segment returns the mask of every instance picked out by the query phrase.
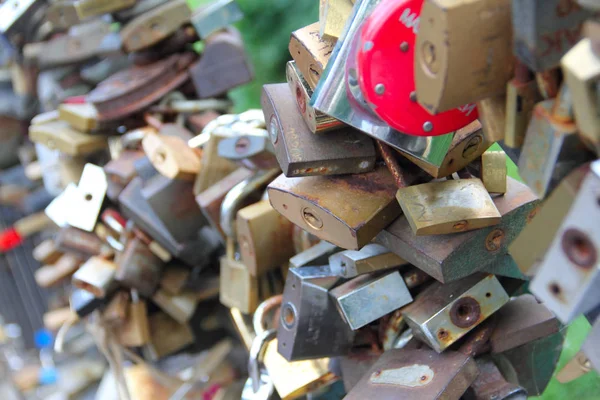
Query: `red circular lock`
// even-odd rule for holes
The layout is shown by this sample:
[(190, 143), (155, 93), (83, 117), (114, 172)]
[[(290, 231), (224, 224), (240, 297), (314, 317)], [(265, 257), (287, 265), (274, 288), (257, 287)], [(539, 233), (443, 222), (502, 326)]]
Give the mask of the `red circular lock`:
[(421, 8), (424, 0), (387, 1), (383, 0), (374, 10), (362, 26), (356, 55), (358, 80), (361, 91), (365, 99), (374, 112), (391, 127), (403, 133), (416, 136), (436, 136), (455, 131), (467, 125), (478, 117), (475, 104), (468, 104), (459, 108), (434, 115), (429, 114), (416, 100), (416, 88), (414, 80), (414, 64), (416, 36), (418, 32)]

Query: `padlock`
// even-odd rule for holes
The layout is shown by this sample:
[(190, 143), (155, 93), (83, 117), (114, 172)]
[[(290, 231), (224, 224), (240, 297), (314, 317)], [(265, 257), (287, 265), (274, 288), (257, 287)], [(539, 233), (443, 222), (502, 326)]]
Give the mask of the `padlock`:
[[(314, 91), (311, 101), (313, 108), (365, 133), (399, 151), (404, 155), (412, 156), (424, 164), (428, 164), (433, 168), (439, 168), (443, 161), (452, 141), (452, 134), (430, 137), (405, 135), (393, 129), (373, 112), (367, 106), (362, 99), (358, 100), (355, 96), (361, 97), (358, 75), (346, 73), (350, 65), (354, 65), (356, 56), (355, 42), (354, 38), (359, 36), (362, 23), (379, 2), (370, 0), (355, 5), (353, 13), (349, 20), (345, 30), (336, 44), (327, 68), (322, 74)], [(475, 118), (472, 107), (463, 108), (465, 114), (469, 113), (469, 117)], [(311, 83), (297, 58), (296, 63), (306, 79)], [(406, 119), (414, 123), (415, 119), (408, 115)], [(419, 124), (419, 132), (424, 133), (423, 126)], [(405, 100), (409, 101), (410, 97), (408, 92)], [(408, 103), (403, 109), (412, 107)], [(427, 129), (435, 127), (427, 125)]]
[(507, 187), (507, 165), (506, 154), (502, 151), (487, 151), (482, 154), (481, 161), (481, 180), (484, 185), (486, 190), (490, 193), (498, 193), (502, 194), (506, 193)]
[[(474, 104), (456, 104), (458, 108), (439, 115), (432, 116), (417, 103), (414, 79), (414, 56), (420, 52), (421, 47), (415, 47), (417, 30), (412, 23), (417, 23), (423, 0), (406, 0), (399, 3), (384, 3), (377, 5), (365, 20), (358, 35), (351, 39), (354, 54), (349, 57), (346, 69), (349, 91), (354, 95), (354, 101), (366, 109), (370, 108), (378, 117), (392, 128), (406, 134), (418, 136), (434, 136), (443, 135), (462, 128), (477, 118), (477, 112)], [(380, 61), (382, 58), (392, 63), (405, 72), (400, 75), (395, 74)], [(389, 41), (392, 36), (395, 42)]]
[(440, 178), (448, 176), (464, 168), (469, 164), (481, 156), (493, 143), (489, 141), (483, 133), (482, 127), (480, 122), (476, 120), (455, 132), (454, 136), (446, 153), (439, 166), (436, 166), (430, 163), (424, 162), (420, 159), (407, 154), (400, 152), (403, 156), (424, 170), (434, 178)]
[(511, 383), (517, 384), (527, 391), (528, 396), (539, 396), (544, 392), (553, 377), (556, 365), (563, 349), (564, 334), (560, 331), (554, 334), (528, 343), (511, 350), (493, 356), (493, 359), (501, 373)]
[(147, 134), (142, 141), (142, 144), (145, 152), (154, 167), (164, 176), (172, 179), (185, 180), (194, 180), (200, 168), (200, 158), (193, 149), (188, 146), (187, 143), (178, 137), (152, 134)]
[(117, 271), (117, 266), (114, 262), (103, 259), (99, 257), (90, 257), (75, 273), (72, 279), (72, 283), (74, 287), (86, 290), (93, 294), (96, 298), (104, 298), (117, 288), (117, 281), (114, 279)]
[(113, 159), (103, 166), (107, 181), (107, 197), (112, 201), (117, 201), (119, 194), (128, 183), (136, 176), (137, 172), (134, 165), (135, 161), (145, 156), (144, 153), (140, 151), (133, 151), (127, 150), (122, 152), (117, 159)]
[(251, 177), (252, 172), (245, 168), (239, 168), (214, 184), (196, 196), (196, 201), (206, 219), (221, 235), (224, 241), (226, 236), (222, 229), (220, 224), (221, 214), (221, 206), (224, 199), (230, 190)]
[(253, 170), (278, 168), (278, 164), (270, 138), (266, 134), (264, 130), (265, 135), (246, 135), (235, 137), (227, 138), (219, 142), (218, 150), (219, 156), (235, 162), (240, 166)]
[(92, 293), (84, 289), (74, 289), (71, 293), (69, 300), (71, 309), (73, 310), (78, 317), (83, 318), (89, 315), (93, 312), (99, 309), (104, 303), (104, 299), (95, 297)]
[(136, 1), (134, 0), (127, 0), (116, 2), (112, 0), (77, 0), (75, 3), (75, 7), (78, 15), (81, 20), (100, 15), (116, 11), (133, 6)]
[(600, 370), (600, 357), (598, 343), (600, 332), (600, 319), (597, 319), (593, 325), (591, 330), (588, 334), (585, 341), (582, 346), (581, 350), (586, 356), (590, 363), (596, 371)]
[(135, 171), (138, 177), (142, 180), (144, 184), (153, 177), (158, 174), (159, 174), (158, 170), (154, 167), (152, 163), (148, 157), (144, 155), (143, 157), (136, 159), (133, 163)]
[(57, 1), (50, 4), (46, 12), (46, 20), (51, 23), (53, 30), (62, 30), (67, 29), (74, 25), (79, 24), (81, 21), (76, 11), (74, 1)]
[(33, 65), (42, 70), (50, 69), (72, 64), (83, 63), (98, 57), (112, 56), (120, 53), (121, 45), (120, 34), (108, 31), (102, 27), (101, 29), (95, 29), (78, 35), (70, 34), (58, 36), (47, 41), (43, 42), (26, 44), (23, 50), (23, 56), (27, 65)]
[(279, 353), (289, 361), (341, 355), (345, 354), (352, 344), (354, 337), (353, 332), (336, 309), (333, 299), (329, 297), (328, 291), (338, 283), (340, 278), (333, 275), (328, 266), (322, 267), (308, 267), (290, 268), (286, 279), (277, 336)]
[(236, 259), (232, 248), (236, 245), (230, 240), (228, 240), (227, 247), (227, 255), (220, 258), (220, 302), (227, 307), (239, 309), (243, 314), (251, 314), (258, 306), (260, 296), (259, 291), (259, 281), (258, 277), (252, 276), (244, 264)]
[[(425, 1), (418, 17), (418, 11), (408, 9), (402, 16), (402, 23), (418, 32), (415, 46), (418, 50), (414, 59), (416, 89), (418, 102), (427, 110), (434, 114), (500, 94), (506, 90), (506, 85), (512, 76), (514, 60), (511, 47), (512, 43), (511, 3), (507, 0), (483, 0), (467, 3), (453, 3), (445, 0)], [(452, 31), (452, 36), (443, 33)]]
[(497, 324), (490, 338), (491, 353), (500, 353), (520, 346), (530, 342), (558, 332), (560, 327), (557, 320), (549, 309), (543, 304), (538, 303), (532, 295), (526, 294), (512, 299), (496, 313)]
[[(400, 207), (394, 196), (397, 189), (392, 176), (386, 168), (381, 166), (371, 172), (353, 175), (288, 178), (282, 174), (268, 186), (269, 200), (274, 208), (293, 223), (322, 239), (346, 249), (358, 250), (365, 245), (383, 228), (400, 214)], [(352, 211), (344, 205), (351, 199), (355, 207)]]
[[(377, 244), (372, 243), (366, 245), (358, 251), (350, 250), (343, 251), (329, 256), (328, 263), (333, 273), (344, 278), (352, 278), (356, 276), (399, 267), (406, 264), (404, 260), (385, 247)], [(297, 267), (302, 265), (293, 265)], [(311, 265), (319, 265), (315, 263)]]
[(86, 259), (91, 256), (101, 255), (105, 250), (105, 246), (101, 240), (95, 234), (70, 227), (65, 227), (60, 230), (54, 240), (59, 251), (66, 253), (71, 253), (77, 255), (81, 258)]
[(582, 181), (589, 171), (589, 164), (585, 164), (572, 172), (563, 179), (559, 185), (532, 214), (522, 231), (509, 246), (509, 251), (521, 271), (528, 276), (534, 276), (540, 264), (564, 219), (573, 204)]
[(279, 164), (285, 175), (289, 177), (361, 173), (371, 171), (375, 164), (375, 150), (371, 139), (359, 132), (348, 128), (337, 130), (326, 135), (314, 135), (306, 125), (294, 102), (294, 98), (287, 84), (272, 84), (264, 86), (261, 102), (267, 123), (269, 132)]
[(193, 13), (191, 17), (191, 22), (198, 35), (202, 39), (207, 39), (210, 35), (235, 23), (242, 19), (244, 15), (239, 6), (235, 0), (219, 0), (197, 8)]
[(505, 127), (504, 142), (508, 147), (518, 149), (522, 147), (535, 104), (542, 100), (536, 81), (529, 70), (524, 64), (517, 60), (515, 64), (515, 75), (513, 79), (508, 82), (506, 92), (506, 120)]
[(319, 241), (318, 243), (305, 250), (298, 253), (289, 259), (290, 268), (297, 268), (306, 266), (327, 264), (330, 257), (336, 252), (340, 250), (338, 247), (326, 241)]
[(353, 3), (349, 0), (321, 0), (319, 8), (319, 22), (320, 28), (319, 33), (322, 38), (333, 40), (337, 40), (341, 34), (343, 30), (347, 20), (352, 12)]
[[(599, 301), (591, 294), (597, 290), (599, 277), (598, 260), (598, 251), (600, 244), (597, 240), (595, 221), (597, 210), (597, 194), (600, 189), (600, 164), (596, 161), (590, 165), (590, 171), (582, 182), (577, 195), (540, 264), (539, 269), (531, 284), (530, 291), (547, 305), (562, 323), (568, 323), (581, 313), (585, 313), (597, 307)], [(560, 269), (556, 269), (556, 265), (561, 265)]]
[(488, 357), (484, 357), (476, 360), (478, 368), (480, 372), (478, 376), (465, 393), (462, 398), (466, 400), (498, 400), (523, 399), (527, 399), (527, 392), (521, 387), (513, 383), (508, 382), (503, 376), (493, 361)]
[(51, 239), (46, 239), (36, 246), (33, 250), (32, 255), (34, 259), (42, 264), (52, 264), (56, 262), (63, 254), (58, 248), (55, 241)]
[(321, 76), (327, 65), (330, 56), (333, 51), (335, 41), (325, 38), (320, 35), (320, 27), (319, 23), (315, 23), (292, 32), (289, 44), (289, 50), (290, 54), (294, 60), (299, 71), (306, 81), (311, 89), (315, 88)]
[(344, 399), (353, 400), (358, 400), (375, 397), (386, 399), (402, 398), (407, 399), (458, 399), (475, 380), (479, 372), (477, 365), (473, 359), (457, 352), (448, 351), (443, 354), (437, 354), (431, 350), (395, 349), (384, 353), (347, 395)]
[(559, 65), (561, 57), (579, 41), (584, 21), (593, 16), (592, 12), (584, 9), (577, 4), (576, 0), (551, 0), (542, 4), (533, 0), (512, 0), (512, 19), (514, 30), (514, 54), (533, 71), (539, 72), (551, 69)]
[(230, 174), (236, 170), (237, 166), (235, 163), (225, 158), (219, 156), (218, 151), (218, 144), (226, 137), (212, 133), (208, 141), (203, 148), (203, 155), (201, 159), (201, 169), (196, 178), (194, 185), (194, 194), (198, 196), (201, 193), (207, 190), (214, 185), (223, 180)]
[(501, 215), (481, 180), (477, 179), (462, 179), (433, 182), (405, 187), (398, 189), (396, 197), (414, 234), (418, 236), (446, 234), (474, 230), (499, 224), (501, 220)]
[(185, 83), (188, 79), (187, 67), (193, 62), (196, 57), (193, 53), (176, 53), (151, 64), (142, 66), (133, 66), (118, 72), (103, 81), (87, 94), (86, 100), (94, 105), (98, 112), (99, 121), (112, 121), (125, 118), (142, 110), (161, 99), (164, 95)]
[(295, 95), (296, 99), (297, 107), (310, 131), (314, 133), (322, 133), (341, 128), (344, 126), (341, 122), (327, 115), (315, 110), (310, 104), (310, 100), (314, 92), (300, 71), (295, 61), (288, 61), (286, 69), (286, 78), (291, 90)]
[(199, 99), (208, 98), (224, 94), (229, 90), (249, 82), (254, 78), (254, 72), (248, 56), (244, 48), (243, 41), (239, 32), (230, 26), (227, 30), (215, 33), (206, 40), (202, 58), (188, 69)]
[(32, 142), (41, 144), (51, 149), (55, 149), (72, 156), (87, 155), (103, 150), (107, 148), (107, 138), (102, 135), (91, 135), (75, 130), (65, 121), (53, 121), (48, 123), (31, 125), (29, 131), (29, 137)]
[(253, 276), (259, 276), (271, 269), (277, 268), (291, 258), (295, 253), (292, 239), (292, 223), (276, 211), (267, 200), (263, 200), (243, 208), (237, 212), (236, 222), (237, 226), (237, 242), (239, 243), (242, 261)]
[(68, 253), (61, 256), (57, 261), (50, 265), (45, 265), (37, 269), (34, 274), (36, 283), (41, 287), (45, 288), (54, 286), (68, 278), (78, 269), (82, 262), (81, 259), (71, 254)]
[(123, 286), (136, 289), (140, 294), (146, 297), (151, 297), (158, 285), (160, 281), (163, 268), (163, 263), (149, 248), (140, 238), (135, 237), (129, 240), (125, 246), (124, 251), (118, 254), (115, 259), (117, 269), (115, 278)]
[(149, 317), (150, 333), (150, 343), (143, 349), (149, 359), (156, 361), (166, 356), (174, 353), (190, 345), (194, 342), (194, 337), (191, 328), (186, 324), (181, 324), (165, 313), (158, 312)]
[(536, 105), (527, 132), (518, 165), (521, 178), (534, 192), (538, 197), (543, 198), (553, 189), (557, 182), (570, 172), (573, 168), (594, 158), (579, 137), (577, 126), (573, 120), (571, 95), (568, 87), (563, 83), (557, 98), (553, 100), (546, 100)]
[(201, 228), (205, 223), (204, 217), (193, 195), (193, 183), (176, 179), (169, 179), (161, 175), (156, 175), (147, 181), (142, 191), (142, 195), (154, 212), (160, 219), (171, 235), (178, 241), (184, 241), (196, 236)]
[(129, 305), (130, 304), (129, 293), (126, 291), (120, 290), (115, 293), (110, 300), (106, 306), (102, 313), (103, 320), (107, 322), (110, 326), (117, 327), (122, 326), (126, 321), (128, 317)]
[(119, 202), (124, 215), (135, 222), (135, 224), (147, 234), (146, 236), (150, 235), (151, 239), (146, 240), (149, 247), (152, 251), (164, 261), (168, 261), (169, 258), (165, 251), (178, 258), (190, 265), (201, 265), (209, 259), (208, 255), (214, 252), (219, 245), (217, 237), (208, 229), (202, 228), (196, 237), (184, 242), (180, 242), (175, 239), (155, 213), (141, 193), (142, 185), (140, 178), (135, 177), (122, 192), (119, 197)]
[(186, 285), (188, 280), (190, 277), (190, 271), (182, 267), (179, 267), (175, 265), (168, 265), (163, 274), (160, 281), (159, 285), (161, 289), (169, 294), (173, 295), (177, 295), (181, 293)]
[(589, 143), (590, 147), (596, 151), (600, 150), (600, 114), (599, 109), (600, 101), (596, 87), (600, 81), (600, 55), (594, 53), (591, 39), (584, 38), (570, 50), (566, 54), (561, 61), (562, 71), (563, 71), (565, 83), (569, 88), (573, 104), (573, 109), (579, 134)]
[(139, 347), (148, 344), (150, 340), (150, 329), (146, 301), (140, 298), (135, 290), (131, 292), (131, 301), (128, 305), (127, 318), (123, 325), (118, 326), (115, 331), (120, 344), (127, 347)]
[(126, 55), (122, 54), (118, 55), (111, 55), (95, 63), (85, 65), (80, 68), (80, 77), (87, 83), (95, 85), (98, 84), (120, 70), (131, 66), (131, 61)]
[(420, 293), (412, 304), (405, 307), (402, 312), (407, 323), (412, 330), (414, 336), (428, 345), (438, 353), (442, 352), (503, 306), (509, 301), (509, 297), (495, 275), (474, 274), (461, 280), (445, 284), (435, 282)]
[(481, 100), (477, 102), (477, 107), (479, 116), (479, 120), (482, 126), (485, 138), (490, 142), (498, 142), (504, 140), (506, 129), (506, 108), (507, 98), (505, 93), (489, 97)]
[(570, 361), (566, 363), (556, 375), (556, 379), (559, 383), (564, 384), (568, 383), (580, 377), (588, 374), (592, 370), (592, 366), (590, 361), (585, 353), (581, 349)]
[(194, 293), (183, 293), (176, 295), (172, 295), (163, 290), (159, 289), (154, 294), (152, 297), (152, 301), (156, 304), (168, 315), (179, 323), (184, 324), (190, 320), (196, 308), (197, 302)]
[(337, 307), (352, 330), (357, 330), (391, 312), (412, 302), (413, 299), (402, 277), (398, 271), (367, 274), (357, 277), (330, 290), (329, 295), (335, 300)]
[(185, 1), (176, 0), (168, 2), (144, 13), (133, 19), (123, 26), (120, 33), (125, 51), (130, 52), (139, 51), (147, 48), (159, 42), (172, 34), (184, 24), (189, 23), (191, 15), (191, 11)]
[(84, 103), (82, 104), (61, 104), (58, 109), (59, 111), (59, 119), (67, 122), (75, 129), (81, 132), (90, 133), (95, 133), (111, 127), (111, 124), (100, 124), (97, 119), (97, 111), (93, 105), (89, 103)]
[(73, 227), (81, 229), (89, 232), (93, 230), (99, 216), (101, 208), (105, 198), (107, 189), (107, 180), (103, 169), (96, 165), (89, 163), (85, 166), (76, 190), (70, 200), (69, 204), (71, 208), (66, 218), (66, 222)]
[(413, 265), (421, 269), (439, 281), (445, 283), (467, 276), (494, 260), (494, 256), (505, 254), (508, 246), (524, 227), (539, 201), (528, 187), (509, 177), (507, 184), (507, 193), (503, 196), (498, 196), (493, 199), (495, 206), (503, 217), (499, 225), (468, 232), (423, 237), (415, 236), (406, 217), (402, 216), (378, 234), (375, 241), (385, 246)]

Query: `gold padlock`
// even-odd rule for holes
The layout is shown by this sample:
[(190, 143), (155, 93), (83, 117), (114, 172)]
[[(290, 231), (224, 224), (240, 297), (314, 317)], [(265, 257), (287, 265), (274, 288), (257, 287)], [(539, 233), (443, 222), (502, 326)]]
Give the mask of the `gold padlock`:
[(41, 144), (51, 149), (55, 149), (72, 156), (85, 155), (93, 153), (107, 148), (107, 137), (102, 135), (92, 135), (80, 132), (70, 127), (68, 123), (64, 121), (52, 121), (50, 122), (31, 125), (29, 129), (29, 137), (32, 142)]
[(220, 259), (220, 302), (227, 307), (239, 309), (243, 314), (251, 314), (257, 308), (259, 301), (259, 283), (257, 277), (253, 277), (243, 263), (235, 259), (235, 243), (230, 239), (227, 240), (227, 254)]
[(201, 167), (200, 158), (194, 150), (188, 146), (188, 144), (180, 138), (173, 136), (167, 136), (155, 134), (147, 134), (142, 141), (142, 145), (145, 152), (154, 167), (164, 176), (172, 179), (191, 180), (195, 179)]
[(477, 179), (462, 179), (433, 182), (398, 189), (396, 196), (401, 207), (415, 235), (437, 235), (468, 231), (500, 224), (501, 215), (481, 180)]
[(305, 78), (310, 87), (314, 90), (326, 66), (336, 42), (320, 37), (320, 25), (318, 22), (292, 32), (289, 44), (289, 51), (303, 77)]
[(477, 102), (477, 107), (479, 114), (479, 119), (483, 128), (484, 135), (488, 141), (493, 143), (503, 140), (505, 136), (506, 126), (506, 94), (501, 94), (486, 98)]
[(502, 151), (486, 151), (482, 156), (481, 175), (481, 179), (487, 191), (491, 193), (500, 193), (502, 194), (506, 192), (507, 184), (507, 175), (506, 154)]
[(98, 116), (96, 108), (90, 103), (84, 103), (82, 104), (61, 104), (58, 109), (59, 113), (59, 119), (67, 122), (75, 129), (82, 132), (89, 133), (101, 129), (101, 125), (98, 121)]
[(168, 265), (165, 269), (159, 285), (163, 290), (172, 295), (177, 295), (181, 293), (186, 284), (190, 274), (189, 270), (185, 268), (172, 265)]
[(181, 324), (187, 323), (191, 318), (196, 308), (197, 302), (196, 296), (192, 293), (183, 293), (176, 295), (172, 295), (163, 290), (158, 289), (152, 298), (153, 302), (159, 306), (164, 312)]
[(320, 34), (322, 38), (337, 40), (341, 34), (343, 30), (347, 20), (351, 16), (353, 4), (350, 0), (320, 0), (319, 14)]
[(277, 268), (295, 254), (292, 238), (292, 223), (274, 209), (267, 199), (248, 206), (238, 211), (236, 220), (237, 226), (237, 236), (243, 262), (253, 276), (259, 276), (271, 269)]
[(499, 94), (505, 91), (507, 83), (512, 76), (514, 59), (512, 48), (511, 0), (478, 0), (472, 1), (434, 0), (425, 2), (421, 10), (420, 19), (420, 26), (416, 41), (415, 78), (418, 103), (433, 114), (449, 110)]
[(150, 329), (147, 311), (147, 304), (142, 298), (141, 300), (135, 290), (131, 292), (131, 301), (128, 306), (127, 317), (123, 324), (117, 327), (116, 332), (117, 337), (120, 344), (126, 347), (139, 347), (148, 344), (150, 340)]
[(201, 168), (196, 178), (194, 185), (194, 194), (198, 195), (217, 183), (233, 172), (238, 168), (235, 163), (225, 158), (219, 156), (218, 151), (218, 146), (221, 141), (229, 136), (221, 134), (219, 134), (215, 128), (210, 134), (210, 137), (202, 149), (203, 153), (201, 161)]
[(192, 331), (188, 324), (182, 324), (178, 322), (165, 313), (159, 312), (154, 314), (149, 318), (150, 332), (150, 340), (145, 349), (150, 359), (157, 360), (181, 350), (194, 342), (194, 336)]
[(507, 84), (506, 103), (506, 118), (504, 139), (504, 143), (511, 148), (521, 148), (523, 144), (526, 132), (535, 104), (542, 100), (536, 81), (531, 73), (525, 65), (517, 61), (515, 67), (515, 77)]

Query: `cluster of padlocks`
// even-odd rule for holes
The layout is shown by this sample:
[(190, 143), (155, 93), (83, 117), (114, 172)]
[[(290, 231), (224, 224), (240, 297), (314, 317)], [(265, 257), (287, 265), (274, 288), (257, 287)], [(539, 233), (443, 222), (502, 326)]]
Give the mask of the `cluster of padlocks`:
[[(54, 312), (58, 328), (85, 321), (121, 381), (121, 398), (146, 399), (134, 382), (142, 372), (115, 365), (128, 358), (157, 380), (160, 362), (179, 352), (208, 350), (190, 377), (164, 385), (165, 398), (256, 399), (465, 399), (488, 400), (519, 399), (542, 394), (555, 374), (567, 324), (583, 314), (594, 326), (581, 351), (556, 377), (565, 383), (600, 366), (599, 230), (600, 175), (600, 4), (591, 0), (321, 0), (319, 21), (291, 33), (285, 83), (264, 85), (260, 109), (231, 115), (227, 91), (253, 79), (240, 34), (230, 25), (243, 17), (234, 0), (219, 0), (192, 11), (184, 1), (8, 0), (0, 5), (0, 30), (19, 52), (11, 69), (14, 100), (38, 99), (44, 112), (31, 119), (28, 139), (35, 144), (37, 162), (22, 156), (21, 170), (28, 180), (42, 179), (47, 201), (2, 235), (1, 246), (8, 249), (40, 229), (53, 232), (33, 253), (43, 266), (36, 271), (36, 282), (45, 288), (71, 283), (68, 307)], [(3, 196), (18, 205), (32, 194), (4, 183)], [(231, 357), (240, 346), (247, 350), (248, 363), (236, 364)], [(506, 152), (518, 164), (520, 177), (508, 175)], [(199, 57), (192, 47), (200, 39), (204, 47)]]

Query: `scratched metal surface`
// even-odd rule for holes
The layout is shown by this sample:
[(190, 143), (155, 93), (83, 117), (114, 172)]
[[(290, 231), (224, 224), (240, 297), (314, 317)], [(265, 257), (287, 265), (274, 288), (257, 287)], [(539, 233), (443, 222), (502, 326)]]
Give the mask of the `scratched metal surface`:
[[(6, 322), (16, 323), (21, 326), (24, 340), (27, 347), (33, 347), (33, 335), (36, 330), (43, 327), (43, 315), (46, 309), (49, 291), (41, 288), (36, 284), (34, 277), (34, 271), (39, 267), (39, 263), (33, 259), (32, 254), (33, 248), (41, 241), (37, 236), (26, 240), (21, 247), (0, 255), (0, 313), (4, 318)], [(0, 206), (0, 231), (10, 226), (23, 215), (11, 207)]]

